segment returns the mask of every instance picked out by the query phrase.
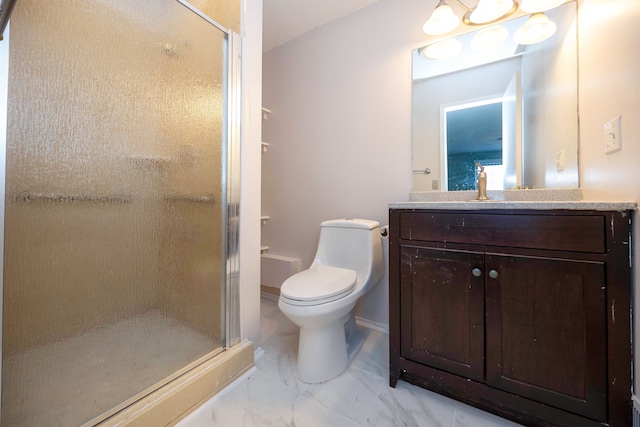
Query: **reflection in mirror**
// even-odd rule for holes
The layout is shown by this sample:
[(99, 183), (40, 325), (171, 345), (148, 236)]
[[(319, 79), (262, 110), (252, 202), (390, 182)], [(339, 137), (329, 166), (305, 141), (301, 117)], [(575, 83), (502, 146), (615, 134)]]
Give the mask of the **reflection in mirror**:
[(484, 166), (488, 177), (487, 190), (504, 190), (504, 174), (502, 140), (502, 99), (494, 99), (483, 102), (451, 106), (444, 110), (445, 131), (443, 150), (444, 156), (447, 160), (444, 164), (447, 179), (443, 181), (443, 190), (476, 190), (476, 163)]
[[(513, 42), (513, 34), (528, 20), (526, 16), (503, 23), (509, 34), (508, 39), (495, 49), (474, 52), (470, 47), (475, 32), (456, 37), (465, 48), (459, 56), (445, 60), (426, 59), (421, 53), (424, 47), (413, 51), (413, 191), (448, 190), (472, 190), (476, 189), (475, 162), (481, 163), (487, 172), (489, 189), (536, 188), (575, 188), (579, 186), (578, 168), (577, 64), (576, 2), (570, 2), (545, 13), (558, 26), (555, 34), (544, 42), (528, 45), (519, 45)], [(486, 119), (490, 111), (493, 118)], [(430, 174), (420, 172), (429, 169)]]

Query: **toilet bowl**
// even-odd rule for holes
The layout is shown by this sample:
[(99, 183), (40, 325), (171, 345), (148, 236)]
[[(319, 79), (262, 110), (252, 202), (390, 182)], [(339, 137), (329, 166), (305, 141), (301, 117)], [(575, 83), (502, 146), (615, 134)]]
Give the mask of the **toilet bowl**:
[(364, 219), (341, 219), (322, 222), (319, 242), (314, 260), (309, 268), (290, 277), (282, 284), (278, 305), (283, 314), (300, 328), (300, 335), (296, 368), (298, 378), (305, 383), (316, 383), (328, 380), (338, 375), (346, 369), (361, 347), (364, 338), (356, 324), (353, 310), (359, 298), (373, 288), (382, 278), (384, 271), (381, 241), (378, 222)]

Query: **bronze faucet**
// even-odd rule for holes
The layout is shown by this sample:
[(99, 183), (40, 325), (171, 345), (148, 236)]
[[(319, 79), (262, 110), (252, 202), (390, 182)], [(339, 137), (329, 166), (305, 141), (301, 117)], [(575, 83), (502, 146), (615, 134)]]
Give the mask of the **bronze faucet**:
[(479, 163), (474, 163), (478, 169), (478, 177), (477, 182), (478, 194), (475, 200), (482, 201), (489, 200), (486, 192), (487, 182), (487, 175), (485, 171), (483, 166)]

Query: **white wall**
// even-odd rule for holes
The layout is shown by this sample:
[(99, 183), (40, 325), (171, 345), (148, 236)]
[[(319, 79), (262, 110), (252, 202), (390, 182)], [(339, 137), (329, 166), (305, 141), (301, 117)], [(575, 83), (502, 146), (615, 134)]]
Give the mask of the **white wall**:
[(251, 340), (257, 348), (260, 344), (260, 220), (261, 152), (262, 56), (262, 18), (263, 0), (244, 0), (243, 10), (242, 87), (241, 160), (240, 228), (239, 245), (240, 267), (240, 289), (242, 338)]
[[(639, 171), (640, 155), (640, 58), (637, 43), (640, 38), (640, 3), (636, 0), (581, 0), (579, 4), (579, 72), (580, 148), (581, 176), (585, 199), (594, 200), (640, 200), (640, 175)], [(603, 124), (618, 115), (622, 115), (622, 150), (608, 155), (603, 152)], [(640, 283), (640, 252), (636, 248), (634, 258), (634, 284)], [(638, 216), (634, 215), (634, 231), (636, 243), (640, 235)], [(634, 322), (636, 341), (640, 336), (639, 315)], [(635, 299), (636, 308), (640, 303), (640, 295), (636, 294)], [(636, 370), (640, 360), (636, 351)], [(635, 382), (636, 390), (640, 384), (637, 378)]]
[[(272, 174), (265, 180), (264, 205), (272, 219), (263, 229), (263, 240), (277, 253), (301, 258), (303, 267), (309, 264), (316, 248), (319, 221), (333, 217), (358, 216), (387, 222), (387, 202), (407, 200), (411, 187), (411, 50), (426, 43), (426, 37), (421, 30), (425, 19), (435, 7), (437, 0), (382, 0), (366, 8), (264, 54), (264, 104), (275, 111), (265, 126), (265, 137), (272, 146), (267, 161)], [(640, 181), (637, 170), (640, 157), (640, 63), (636, 44), (640, 37), (640, 3), (636, 0), (579, 0), (579, 32), (580, 162), (585, 198), (592, 200), (640, 200)], [(375, 290), (359, 308), (359, 315), (381, 323), (387, 323), (387, 286), (386, 282)], [(602, 150), (603, 123), (619, 114), (623, 116), (623, 151), (606, 156)]]
[[(263, 242), (271, 247), (270, 252), (301, 258), (303, 269), (309, 265), (315, 252), (321, 221), (341, 217), (358, 217), (380, 221), (383, 225), (388, 223), (388, 202), (408, 200), (411, 183), (411, 50), (423, 44), (422, 26), (425, 17), (435, 6), (435, 0), (382, 0), (353, 14), (317, 29), (298, 39), (267, 52), (264, 56), (263, 94), (265, 106), (273, 110), (264, 127), (265, 141), (270, 142), (270, 151), (265, 157), (265, 167), (271, 171), (270, 179), (265, 179), (263, 190), (264, 208), (271, 219), (263, 228)], [(381, 283), (360, 304), (359, 315), (379, 323), (388, 324), (388, 283)]]

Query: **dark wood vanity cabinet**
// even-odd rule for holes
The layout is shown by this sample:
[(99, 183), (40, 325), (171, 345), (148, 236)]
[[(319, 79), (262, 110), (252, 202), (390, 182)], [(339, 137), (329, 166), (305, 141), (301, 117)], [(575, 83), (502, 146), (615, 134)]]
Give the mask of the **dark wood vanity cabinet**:
[(630, 235), (630, 212), (554, 210), (482, 210), (464, 211), (391, 209), (390, 217), (390, 386), (402, 379), (527, 425), (536, 426), (626, 426), (631, 424)]

